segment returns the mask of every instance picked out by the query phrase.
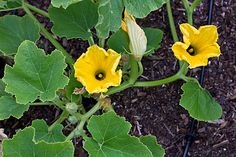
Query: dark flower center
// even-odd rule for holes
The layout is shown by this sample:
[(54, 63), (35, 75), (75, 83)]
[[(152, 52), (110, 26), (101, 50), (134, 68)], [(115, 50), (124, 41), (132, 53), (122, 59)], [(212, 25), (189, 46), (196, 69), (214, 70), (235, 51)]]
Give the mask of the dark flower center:
[(105, 73), (102, 71), (97, 71), (95, 74), (95, 78), (100, 81), (104, 79), (105, 77)]
[(192, 56), (196, 55), (195, 54), (194, 48), (190, 45), (187, 49), (187, 52)]

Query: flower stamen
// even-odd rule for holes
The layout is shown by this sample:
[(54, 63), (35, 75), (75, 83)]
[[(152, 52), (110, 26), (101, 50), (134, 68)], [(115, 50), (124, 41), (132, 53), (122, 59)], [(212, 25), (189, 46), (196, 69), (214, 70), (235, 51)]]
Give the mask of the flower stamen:
[(190, 45), (187, 50), (188, 53), (192, 56), (196, 55), (195, 54), (194, 48)]
[(99, 71), (95, 73), (95, 78), (100, 81), (104, 79), (105, 77), (105, 73), (100, 71)]

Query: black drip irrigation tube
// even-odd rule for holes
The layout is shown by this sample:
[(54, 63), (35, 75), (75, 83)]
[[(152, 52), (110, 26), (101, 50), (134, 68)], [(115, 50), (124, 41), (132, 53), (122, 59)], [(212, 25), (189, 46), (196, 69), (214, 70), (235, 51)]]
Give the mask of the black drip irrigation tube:
[[(186, 136), (186, 144), (184, 148), (183, 156), (181, 157), (188, 157), (188, 153), (190, 148), (196, 137), (196, 128), (197, 120), (193, 119), (192, 119), (191, 123), (189, 129), (190, 127), (189, 131)], [(212, 22), (212, 16), (213, 10), (214, 0), (209, 0), (208, 3), (208, 16), (207, 23), (209, 26)], [(200, 85), (203, 87), (204, 85), (205, 67), (201, 67), (200, 75), (199, 80)]]

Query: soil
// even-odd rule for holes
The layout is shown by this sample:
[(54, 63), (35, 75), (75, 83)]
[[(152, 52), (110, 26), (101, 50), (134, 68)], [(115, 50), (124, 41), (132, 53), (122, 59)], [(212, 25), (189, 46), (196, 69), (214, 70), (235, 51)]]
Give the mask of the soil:
[[(222, 55), (218, 58), (211, 59), (205, 75), (205, 88), (208, 89), (213, 96), (223, 106), (223, 115), (220, 120), (208, 123), (202, 122), (198, 122), (196, 130), (196, 138), (190, 149), (189, 156), (194, 157), (236, 157), (236, 62), (236, 46), (235, 42), (236, 38), (236, 3), (232, 0), (225, 1), (221, 0), (216, 0), (214, 5), (213, 22), (218, 28), (219, 38), (218, 42), (221, 47)], [(191, 120), (188, 114), (179, 104), (180, 95), (182, 92), (180, 88), (183, 82), (180, 81), (159, 87), (145, 88), (131, 88), (126, 90), (111, 97), (114, 103), (114, 107), (118, 114), (126, 117), (133, 125), (131, 134), (138, 135), (144, 135), (151, 134), (157, 136), (159, 142), (166, 150), (166, 157), (178, 157), (182, 155), (185, 143), (185, 139)], [(144, 68), (144, 73), (140, 80), (150, 80), (159, 79), (173, 74), (178, 70), (177, 62), (171, 50), (172, 40), (169, 28), (167, 15), (165, 7), (150, 14), (144, 19), (137, 21), (141, 26), (159, 28), (163, 30), (165, 34), (160, 49), (151, 57), (147, 57), (143, 59)], [(54, 107), (36, 107), (34, 106), (19, 120), (12, 118), (0, 122), (0, 128), (4, 128), (7, 135), (11, 138), (18, 129), (29, 126), (34, 119), (42, 118), (46, 120), (49, 124), (53, 123), (61, 111)], [(88, 48), (88, 43), (81, 40), (74, 40), (58, 39), (69, 52), (76, 58)], [(203, 0), (203, 2), (194, 13), (194, 22), (196, 27), (207, 24), (207, 0)], [(174, 0), (172, 2), (173, 13), (175, 18), (176, 25), (186, 22), (185, 13), (180, 1)], [(38, 42), (39, 47), (44, 48), (48, 53), (55, 48), (47, 40), (42, 37)], [(38, 0), (37, 1), (29, 0), (32, 4), (47, 11), (50, 1)], [(74, 141), (76, 145), (76, 156), (87, 156), (81, 147), (81, 139)], [(52, 25), (47, 19), (41, 16), (37, 16), (40, 21), (46, 25), (49, 30)], [(3, 67), (6, 63), (1, 57), (0, 62), (0, 75), (3, 76)], [(200, 69), (194, 69), (188, 74), (198, 77)], [(17, 15), (24, 15), (24, 11), (18, 10)], [(65, 134), (70, 131), (72, 127), (66, 127)]]

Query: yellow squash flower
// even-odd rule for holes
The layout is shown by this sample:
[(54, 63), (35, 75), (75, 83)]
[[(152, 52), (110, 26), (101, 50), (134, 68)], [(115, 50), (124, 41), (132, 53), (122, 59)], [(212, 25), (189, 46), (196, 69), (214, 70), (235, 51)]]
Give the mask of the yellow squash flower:
[(147, 39), (145, 33), (141, 28), (136, 22), (134, 17), (128, 14), (126, 10), (125, 10), (124, 14), (124, 18), (121, 24), (122, 29), (126, 32), (128, 33), (129, 38), (130, 42), (129, 44), (129, 48), (131, 52), (138, 61), (140, 61), (141, 60), (143, 55), (144, 55), (147, 48)]
[(216, 43), (218, 39), (218, 35), (216, 26), (212, 25), (201, 26), (199, 29), (197, 29), (189, 24), (185, 23), (180, 25), (180, 29), (183, 35), (183, 37), (184, 43), (180, 42), (176, 42), (172, 47), (175, 56), (180, 60), (184, 60), (189, 63), (189, 68), (193, 68), (201, 66), (206, 66), (208, 63), (208, 58), (213, 57), (218, 57), (220, 54), (220, 46)]
[(107, 52), (102, 48), (98, 47), (97, 45), (93, 45), (88, 48), (86, 53), (84, 53), (79, 57), (74, 65), (75, 72), (75, 76), (79, 82), (80, 82), (84, 85), (86, 89), (90, 94), (94, 93), (107, 92), (109, 86), (116, 86), (120, 85), (121, 82), (122, 72), (121, 70), (116, 71), (116, 69), (119, 63), (121, 57), (122, 56), (111, 49), (110, 48)]

